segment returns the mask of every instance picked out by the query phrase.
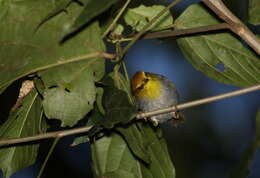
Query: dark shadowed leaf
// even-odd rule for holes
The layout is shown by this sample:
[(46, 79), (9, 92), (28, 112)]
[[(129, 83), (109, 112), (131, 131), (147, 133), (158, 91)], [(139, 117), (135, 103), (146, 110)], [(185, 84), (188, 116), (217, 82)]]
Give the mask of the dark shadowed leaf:
[(145, 129), (138, 132), (143, 132), (143, 139), (145, 139), (148, 144), (147, 145), (146, 152), (152, 160), (148, 165), (133, 155), (127, 144), (122, 137), (115, 133), (112, 133), (109, 137), (105, 136), (95, 141), (91, 145), (93, 163), (94, 173), (95, 177), (120, 178), (158, 178), (175, 178), (175, 170), (170, 159), (165, 141), (157, 136), (157, 131), (153, 129), (148, 125), (140, 124), (141, 129)]
[(95, 17), (97, 16), (108, 9), (112, 5), (118, 1), (116, 0), (104, 0), (100, 1), (94, 0), (87, 0), (86, 4), (85, 2), (85, 7), (82, 11), (81, 13), (77, 18), (73, 26), (71, 27), (70, 32), (71, 32), (80, 28), (84, 25), (86, 24)]
[(121, 90), (114, 87), (105, 87), (105, 89), (103, 99), (103, 103), (105, 110), (105, 121), (101, 124), (106, 128), (112, 128), (115, 124), (122, 123), (126, 123), (132, 120), (135, 116), (137, 112), (137, 111), (136, 107), (132, 104), (129, 101), (127, 93)]
[(249, 16), (249, 22), (254, 25), (259, 25), (260, 23), (260, 1), (258, 0), (249, 0), (249, 10), (248, 8)]
[(245, 150), (242, 155), (240, 160), (236, 166), (231, 171), (229, 178), (243, 178), (247, 177), (250, 173), (249, 167), (250, 167), (253, 160), (256, 152), (258, 149), (260, 145), (260, 110), (259, 110), (256, 116), (256, 135), (249, 147), (245, 149)]
[[(42, 119), (43, 114), (41, 104), (41, 100), (36, 91), (37, 90), (33, 90), (24, 98), (23, 103), (16, 111), (11, 113), (8, 119), (0, 128), (0, 139), (12, 138), (16, 138), (36, 135), (45, 131), (47, 127)], [(4, 147), (0, 148), (0, 169), (2, 170), (5, 177), (9, 177), (15, 172), (31, 165), (35, 162), (37, 156), (39, 144), (31, 143), (27, 143), (27, 145), (18, 145), (10, 147)]]
[[(227, 32), (225, 33), (221, 32), (215, 34), (199, 35), (179, 38), (177, 41), (182, 51), (191, 64), (198, 70), (202, 71), (206, 75), (211, 78), (223, 83), (238, 86), (244, 87), (249, 86), (260, 83), (260, 61), (258, 56), (249, 49), (244, 46), (239, 40), (229, 33)], [(199, 5), (191, 5), (186, 9), (176, 21), (175, 25), (177, 29), (185, 29), (194, 27), (210, 25), (220, 23), (205, 9)]]
[[(39, 0), (35, 1), (31, 0), (26, 0), (22, 1), (8, 1), (4, 7), (0, 2), (0, 8), (8, 9), (8, 13), (2, 17), (0, 24), (1, 33), (0, 34), (0, 91), (2, 92), (4, 88), (16, 80), (31, 73), (57, 66), (64, 64), (67, 61), (72, 61), (79, 58), (79, 56), (84, 56), (97, 51), (88, 46), (91, 46), (99, 50), (104, 50), (104, 45), (100, 37), (100, 30), (97, 23), (92, 24), (91, 26), (70, 38), (62, 43), (60, 43), (68, 29), (74, 22), (75, 18), (83, 8), (77, 3), (72, 3), (67, 9), (67, 13), (62, 13), (52, 18), (45, 23), (35, 32), (37, 26), (46, 15), (50, 11), (53, 9), (53, 1)], [(95, 78), (99, 79), (103, 76), (104, 70), (104, 61), (99, 59), (87, 59), (85, 65), (89, 65), (86, 63), (92, 63), (92, 71), (95, 72)]]

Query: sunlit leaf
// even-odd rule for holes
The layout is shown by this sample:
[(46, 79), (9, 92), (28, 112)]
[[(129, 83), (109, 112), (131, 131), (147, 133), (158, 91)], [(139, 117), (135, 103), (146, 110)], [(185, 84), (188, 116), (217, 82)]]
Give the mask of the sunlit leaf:
[(249, 11), (248, 9), (249, 15), (249, 21), (251, 24), (258, 25), (260, 24), (260, 1), (258, 0), (249, 0)]
[[(213, 34), (206, 34), (179, 38), (177, 41), (182, 51), (185, 56), (189, 61), (196, 69), (202, 71), (206, 75), (211, 78), (223, 83), (238, 86), (244, 87), (249, 86), (260, 83), (260, 61), (258, 56), (249, 49), (244, 46), (236, 37), (232, 35), (228, 32), (220, 32)], [(175, 25), (177, 29), (185, 29), (194, 27), (210, 25), (220, 23), (205, 9), (199, 5), (191, 5), (186, 9), (176, 21)]]
[[(148, 6), (140, 5), (140, 6), (135, 8), (129, 9), (126, 12), (124, 16), (124, 19), (127, 24), (131, 26), (134, 30), (138, 31), (142, 30), (144, 26), (150, 22), (153, 18), (154, 17), (165, 8), (164, 6), (160, 5)], [(162, 29), (169, 26), (173, 24), (173, 18), (170, 13), (170, 11), (169, 11), (159, 18), (157, 20), (149, 29), (150, 30), (157, 30)]]
[[(41, 106), (41, 100), (35, 89), (31, 93), (24, 98), (23, 103), (15, 112), (11, 113), (8, 119), (0, 128), (0, 139), (15, 138), (24, 137), (28, 136), (32, 136), (46, 131), (46, 127), (45, 123), (42, 119), (43, 112)], [(4, 147), (0, 148), (0, 169), (2, 170), (5, 177), (9, 177), (15, 172), (31, 165), (35, 162), (37, 156), (39, 144), (33, 143), (27, 143), (27, 145), (19, 145), (8, 147)]]

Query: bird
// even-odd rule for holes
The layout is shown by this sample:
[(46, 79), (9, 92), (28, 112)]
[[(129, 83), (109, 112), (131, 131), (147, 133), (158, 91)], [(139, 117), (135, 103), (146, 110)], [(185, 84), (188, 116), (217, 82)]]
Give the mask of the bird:
[[(153, 73), (141, 71), (137, 71), (134, 75), (131, 80), (131, 90), (136, 102), (139, 111), (143, 112), (147, 112), (156, 110), (168, 107), (173, 107), (177, 105), (179, 101), (179, 95), (177, 91), (176, 87), (173, 82), (166, 77), (165, 76)], [(158, 126), (159, 123), (163, 123), (167, 121), (171, 120), (175, 126), (184, 121), (184, 116), (178, 110), (173, 112), (153, 116), (144, 119), (150, 120), (154, 126)]]

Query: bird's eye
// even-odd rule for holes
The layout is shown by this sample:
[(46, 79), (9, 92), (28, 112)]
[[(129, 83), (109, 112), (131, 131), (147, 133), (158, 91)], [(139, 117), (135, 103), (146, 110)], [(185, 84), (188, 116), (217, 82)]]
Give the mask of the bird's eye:
[(146, 83), (150, 80), (147, 78), (145, 80), (144, 78), (144, 83)]
[(143, 90), (144, 88), (144, 84), (140, 85), (137, 89), (139, 90)]

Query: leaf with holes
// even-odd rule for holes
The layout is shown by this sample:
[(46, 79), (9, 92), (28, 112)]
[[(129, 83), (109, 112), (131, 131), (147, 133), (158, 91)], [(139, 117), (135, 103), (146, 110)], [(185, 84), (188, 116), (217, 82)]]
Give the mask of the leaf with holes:
[[(0, 128), (0, 139), (15, 138), (31, 136), (41, 133), (45, 131), (47, 127), (42, 119), (43, 113), (41, 107), (41, 100), (36, 91), (37, 90), (33, 90), (24, 98), (23, 103), (15, 112), (11, 113), (8, 119)], [(4, 177), (9, 177), (15, 172), (24, 168), (32, 165), (36, 160), (37, 155), (39, 146), (40, 145), (35, 143), (31, 143), (26, 145), (18, 145), (10, 147), (4, 147), (0, 148), (0, 169), (3, 171)]]
[[(243, 87), (245, 87), (257, 84), (259, 84), (260, 80), (260, 62), (259, 58), (251, 50), (247, 48), (236, 38), (228, 32), (223, 33), (207, 34), (199, 35), (179, 38), (177, 41), (183, 53), (192, 65), (198, 70), (202, 71), (206, 75), (211, 78), (223, 83)], [(176, 21), (175, 25), (177, 29), (185, 29), (194, 27), (210, 25), (220, 23), (205, 9), (199, 5), (191, 5), (186, 9)]]
[(51, 119), (51, 118), (58, 119), (62, 121), (62, 126), (73, 126), (89, 112), (93, 108), (93, 104), (95, 100), (96, 96), (96, 89), (94, 83), (95, 80), (91, 66), (91, 64), (87, 64), (84, 62), (78, 62), (80, 63), (71, 64), (47, 70), (39, 73), (39, 75), (45, 85), (45, 90), (43, 94), (43, 105), (44, 111), (47, 117)]
[[(135, 30), (137, 31), (141, 31), (144, 27), (146, 25), (159, 13), (165, 8), (164, 6), (160, 5), (148, 6), (140, 5), (139, 7), (133, 8), (128, 9), (125, 14), (124, 17), (125, 22), (129, 25)], [(171, 15), (170, 11), (169, 11), (159, 18), (157, 20), (149, 29), (150, 30), (158, 30), (166, 28), (173, 24), (173, 18)]]
[[(98, 23), (93, 23), (79, 32), (72, 35), (62, 43), (61, 42), (67, 32), (69, 26), (73, 24), (76, 16), (78, 16), (83, 7), (76, 3), (71, 3), (66, 9), (68, 13), (62, 13), (52, 18), (45, 23), (35, 32), (36, 27), (46, 15), (49, 12), (53, 9), (55, 4), (51, 1), (41, 0), (33, 1), (29, 0), (17, 1), (4, 1), (0, 4), (1, 12), (8, 10), (8, 13), (1, 17), (0, 27), (1, 31), (0, 36), (0, 92), (4, 91), (4, 89), (14, 81), (29, 74), (45, 69), (51, 68), (55, 66), (59, 66), (76, 61), (83, 60), (84, 57), (97, 52), (97, 50), (104, 51), (104, 45), (102, 40)], [(94, 58), (96, 59), (86, 59), (82, 65), (88, 65), (88, 63), (92, 63), (92, 71), (95, 72), (95, 80), (101, 79), (103, 77), (104, 69), (104, 60)]]
[(258, 25), (260, 24), (260, 1), (258, 0), (249, 0), (249, 11), (248, 9), (249, 15), (249, 21), (251, 24)]

